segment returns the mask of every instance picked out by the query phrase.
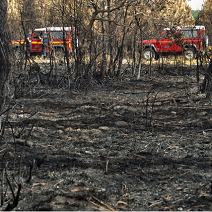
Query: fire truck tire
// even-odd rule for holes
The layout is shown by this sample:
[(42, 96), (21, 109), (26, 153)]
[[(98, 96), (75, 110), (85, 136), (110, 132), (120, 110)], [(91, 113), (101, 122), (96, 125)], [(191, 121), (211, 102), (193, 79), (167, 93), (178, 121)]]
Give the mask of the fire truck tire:
[(154, 50), (151, 49), (151, 48), (147, 48), (143, 50), (143, 52), (142, 56), (145, 60), (149, 60), (154, 58), (155, 60), (155, 54)]
[(191, 48), (186, 49), (184, 52), (184, 56), (186, 60), (189, 60), (195, 58), (196, 53), (194, 48), (191, 47)]
[(208, 46), (209, 40), (207, 35), (206, 35), (204, 36), (203, 37), (203, 48), (207, 48)]
[(61, 48), (57, 48), (56, 50), (55, 48), (54, 55), (57, 60), (62, 60), (64, 57), (64, 50)]

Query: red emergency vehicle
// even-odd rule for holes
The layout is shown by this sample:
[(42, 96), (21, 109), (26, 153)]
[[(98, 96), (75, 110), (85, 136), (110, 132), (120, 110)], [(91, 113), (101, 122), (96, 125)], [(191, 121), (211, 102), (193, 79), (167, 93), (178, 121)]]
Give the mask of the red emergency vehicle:
[[(74, 28), (70, 27), (48, 27), (46, 28), (39, 28), (35, 29), (33, 33), (32, 32), (31, 41), (32, 46), (31, 50), (32, 54), (34, 52), (41, 53), (42, 51), (42, 46), (41, 39), (39, 38), (41, 34), (43, 31), (47, 31), (51, 39), (51, 44), (55, 54), (55, 56), (59, 58), (60, 57), (63, 55), (64, 51), (63, 32), (65, 33), (65, 40), (67, 51), (70, 53), (76, 48), (77, 44), (76, 42), (75, 47), (73, 47), (73, 37), (75, 36), (75, 32)], [(25, 40), (16, 40), (12, 41), (12, 43), (13, 46), (18, 49), (21, 45), (25, 46)], [(49, 52), (49, 45), (46, 52)]]
[[(188, 59), (195, 58), (195, 55), (200, 51), (204, 51), (208, 46), (208, 37), (205, 33), (205, 27), (203, 26), (194, 26), (192, 27), (186, 27), (182, 29), (179, 26), (175, 29), (165, 28), (162, 33), (159, 40), (155, 39), (145, 40), (139, 42), (139, 51), (143, 50), (143, 55), (142, 55), (144, 59), (149, 60), (152, 58), (158, 59), (160, 55), (160, 53), (163, 55), (170, 55), (174, 53), (183, 54), (184, 54), (185, 58)], [(177, 32), (181, 34), (183, 38), (183, 42), (173, 42), (168, 35), (169, 35), (172, 29), (174, 35), (177, 35)]]

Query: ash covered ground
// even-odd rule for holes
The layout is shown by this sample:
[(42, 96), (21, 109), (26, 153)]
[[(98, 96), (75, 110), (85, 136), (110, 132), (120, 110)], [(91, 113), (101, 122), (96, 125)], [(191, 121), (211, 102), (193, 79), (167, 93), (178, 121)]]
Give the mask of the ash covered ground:
[[(32, 87), (29, 93), (18, 97), (13, 101), (5, 131), (2, 147), (0, 166), (2, 174), (4, 165), (8, 161), (7, 170), (8, 179), (12, 182), (15, 193), (17, 193), (17, 185), (21, 153), (25, 142), (23, 153), (21, 179), (22, 187), (18, 205), (12, 210), (78, 210), (95, 211), (118, 210), (122, 211), (139, 210), (147, 211), (160, 210), (212, 210), (211, 181), (211, 168), (212, 151), (211, 146), (212, 120), (211, 99), (205, 99), (205, 94), (199, 94), (195, 76), (195, 68), (188, 74), (179, 74), (177, 70), (161, 72), (154, 69), (152, 76), (144, 73), (139, 81), (130, 74), (131, 70), (126, 68), (122, 76), (117, 79), (107, 79), (100, 82), (95, 81), (85, 92), (79, 89), (56, 88), (52, 85), (42, 84)], [(1, 209), (4, 210), (13, 198), (5, 178), (4, 182), (5, 202)], [(34, 164), (31, 175), (30, 179), (30, 164)]]

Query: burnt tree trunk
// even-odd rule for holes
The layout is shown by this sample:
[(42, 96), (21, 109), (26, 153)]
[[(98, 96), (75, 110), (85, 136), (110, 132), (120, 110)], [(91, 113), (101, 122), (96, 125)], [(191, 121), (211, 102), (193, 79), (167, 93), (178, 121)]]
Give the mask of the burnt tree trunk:
[(135, 76), (136, 64), (136, 43), (137, 31), (136, 29), (133, 40), (132, 56), (133, 60), (132, 67), (132, 75)]
[[(142, 62), (143, 47), (143, 45), (141, 47), (141, 49), (139, 59), (139, 65), (138, 70), (137, 79), (140, 79), (141, 74)], [(139, 28), (141, 36), (141, 45), (142, 43), (143, 44), (143, 30), (141, 25), (140, 24), (138, 19), (136, 15), (135, 16), (135, 18), (138, 29)], [(134, 13), (135, 11), (135, 14), (137, 13), (135, 9)]]
[[(100, 75), (101, 79), (103, 78), (105, 73), (107, 62), (106, 54), (106, 50), (105, 35), (105, 27), (103, 19), (101, 22), (102, 28), (102, 46), (103, 44), (102, 49), (103, 50), (102, 57), (102, 62), (101, 66)], [(103, 6), (102, 4), (103, 8), (104, 8), (105, 5), (104, 5), (104, 1), (102, 2)], [(102, 13), (102, 20), (104, 17), (104, 13)]]
[(7, 23), (7, 0), (1, 0), (0, 7), (0, 20), (1, 18), (0, 25), (0, 93), (0, 109), (2, 112), (3, 103), (4, 105), (5, 95), (5, 85), (7, 82), (8, 76), (10, 71), (9, 52), (9, 33)]
[(211, 60), (209, 65), (207, 69), (207, 71), (205, 75), (204, 79), (200, 87), (200, 91), (201, 93), (205, 92), (207, 93), (206, 98), (209, 98), (210, 97), (210, 93), (212, 89), (212, 79), (211, 81), (212, 77), (212, 60)]
[(67, 37), (65, 30), (64, 29), (65, 23), (64, 22), (65, 8), (65, 1), (63, 0), (62, 18), (63, 32), (63, 43), (64, 47), (65, 57), (67, 64), (68, 71), (70, 71), (69, 58), (69, 54), (67, 50), (66, 41), (66, 35)]
[[(125, 25), (126, 21), (128, 8), (127, 6), (126, 9), (124, 17), (124, 23), (123, 34), (121, 42), (121, 44), (118, 48), (117, 56), (116, 57), (118, 61), (118, 69), (116, 74), (117, 78), (120, 74), (121, 72), (121, 69), (123, 57), (124, 44), (127, 32), (129, 31), (129, 27), (127, 30)], [(115, 64), (116, 60), (114, 60), (114, 64), (113, 67), (115, 70)]]
[[(108, 43), (109, 59), (110, 57), (109, 61), (109, 65), (108, 72), (110, 76), (113, 76), (112, 68), (113, 58), (113, 54), (112, 50), (113, 52), (112, 41), (112, 37), (111, 33), (112, 35), (111, 24), (111, 16), (110, 12), (108, 12), (108, 22), (109, 20), (108, 24), (109, 22), (108, 29)], [(107, 0), (107, 5), (109, 11), (111, 9), (111, 0)]]

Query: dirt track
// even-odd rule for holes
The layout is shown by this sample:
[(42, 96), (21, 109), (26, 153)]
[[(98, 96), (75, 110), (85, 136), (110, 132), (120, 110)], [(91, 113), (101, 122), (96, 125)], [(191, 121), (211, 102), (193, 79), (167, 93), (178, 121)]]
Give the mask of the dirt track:
[[(136, 80), (126, 73), (122, 80), (115, 81), (109, 80), (102, 82), (102, 85), (95, 85), (85, 93), (78, 91), (72, 92), (66, 89), (53, 89), (46, 85), (39, 87), (40, 97), (34, 98), (19, 98), (15, 100), (13, 108), (10, 113), (9, 120), (15, 131), (16, 139), (16, 147), (12, 137), (11, 126), (6, 127), (4, 143), (9, 142), (8, 151), (1, 160), (1, 171), (5, 161), (10, 161), (8, 165), (8, 171), (11, 181), (15, 169), (19, 167), (20, 156), (23, 144), (33, 124), (34, 124), (30, 137), (27, 141), (23, 157), (22, 170), (22, 176), (23, 186), (19, 203), (15, 210), (132, 210), (212, 210), (211, 181), (211, 168), (212, 151), (211, 147), (212, 119), (211, 104), (210, 100), (205, 100), (205, 94), (198, 94), (198, 86), (192, 72), (190, 76), (181, 76), (169, 73), (160, 73), (154, 70), (154, 76), (143, 75), (141, 80)], [(29, 175), (30, 162), (35, 160), (35, 165), (32, 171), (32, 178), (29, 183), (25, 182)], [(11, 192), (9, 191), (5, 201), (11, 200)], [(6, 207), (6, 202), (2, 209)]]

